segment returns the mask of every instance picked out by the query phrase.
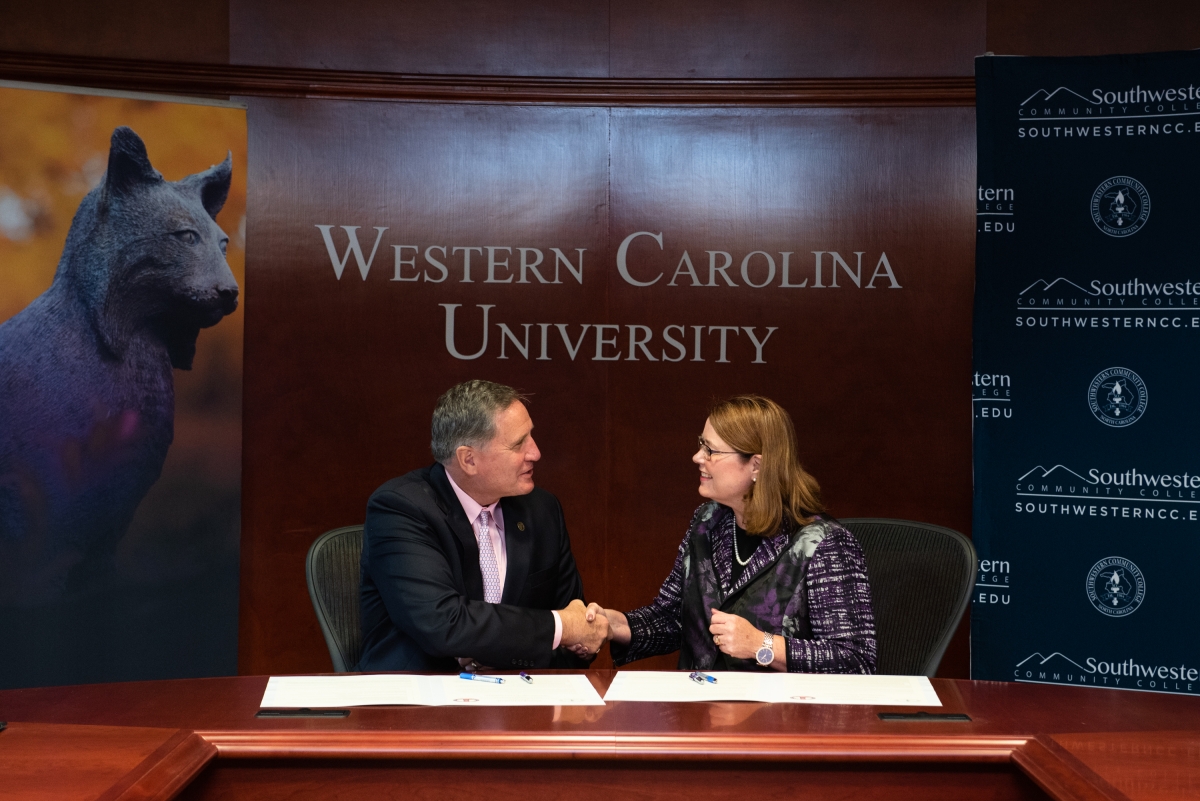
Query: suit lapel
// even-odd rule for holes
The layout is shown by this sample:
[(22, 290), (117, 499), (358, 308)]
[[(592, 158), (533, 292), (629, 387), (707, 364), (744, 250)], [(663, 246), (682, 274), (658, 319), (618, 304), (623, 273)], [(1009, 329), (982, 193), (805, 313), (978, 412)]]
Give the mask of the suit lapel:
[(740, 578), (731, 588), (725, 599), (727, 601), (767, 569), (774, 565), (787, 547), (790, 540), (790, 527), (785, 526), (781, 532), (772, 537), (761, 542), (747, 565)]
[(430, 483), (439, 506), (446, 515), (447, 526), (459, 541), (462, 557), (462, 575), (465, 586), (464, 593), (473, 600), (483, 600), (483, 580), (479, 562), (479, 550), (473, 527), (467, 519), (461, 503), (450, 484), (442, 464), (435, 464), (430, 471)]
[(505, 581), (502, 596), (502, 603), (515, 604), (519, 602), (521, 593), (525, 586), (529, 571), (533, 546), (533, 533), (531, 522), (525, 512), (525, 505), (519, 497), (501, 498), (500, 505), (504, 521), (504, 534), (507, 564)]

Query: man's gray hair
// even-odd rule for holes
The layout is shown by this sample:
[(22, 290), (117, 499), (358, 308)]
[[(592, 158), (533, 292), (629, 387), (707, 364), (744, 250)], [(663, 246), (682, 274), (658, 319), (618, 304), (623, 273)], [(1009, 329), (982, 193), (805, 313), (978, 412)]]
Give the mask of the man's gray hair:
[(461, 446), (481, 447), (496, 435), (495, 418), (498, 413), (510, 407), (516, 401), (527, 402), (527, 398), (512, 387), (484, 380), (472, 380), (457, 385), (446, 391), (437, 401), (432, 418), (431, 452), (436, 461), (446, 464), (454, 458), (457, 448)]

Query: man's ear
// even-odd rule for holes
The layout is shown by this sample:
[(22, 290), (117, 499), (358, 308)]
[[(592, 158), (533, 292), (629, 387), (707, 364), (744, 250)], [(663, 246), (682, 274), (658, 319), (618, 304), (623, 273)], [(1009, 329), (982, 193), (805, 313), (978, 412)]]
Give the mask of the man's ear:
[(461, 445), (456, 449), (455, 456), (458, 467), (466, 476), (475, 476), (478, 472), (478, 466), (476, 463), (474, 449), (466, 445)]

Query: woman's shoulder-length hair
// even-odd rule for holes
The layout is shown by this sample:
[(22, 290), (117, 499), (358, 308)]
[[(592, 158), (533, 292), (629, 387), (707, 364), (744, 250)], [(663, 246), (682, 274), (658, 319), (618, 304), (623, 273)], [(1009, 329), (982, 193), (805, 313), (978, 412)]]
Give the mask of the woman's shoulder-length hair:
[(774, 401), (758, 395), (740, 395), (718, 403), (710, 412), (709, 419), (717, 434), (745, 460), (756, 454), (762, 456), (759, 473), (747, 496), (743, 515), (746, 531), (752, 535), (767, 536), (775, 534), (786, 520), (793, 525), (802, 526), (812, 522), (816, 514), (826, 510), (821, 501), (819, 483), (800, 465), (795, 429), (789, 414)]

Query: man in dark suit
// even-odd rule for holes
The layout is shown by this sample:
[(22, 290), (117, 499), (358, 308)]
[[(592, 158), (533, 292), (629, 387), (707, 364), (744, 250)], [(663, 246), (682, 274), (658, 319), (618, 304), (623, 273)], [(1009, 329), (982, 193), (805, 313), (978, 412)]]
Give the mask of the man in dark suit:
[(361, 604), (364, 649), (357, 670), (455, 671), (469, 662), (499, 668), (585, 667), (606, 638), (607, 620), (586, 621), (582, 582), (576, 567), (559, 502), (553, 495), (534, 486), (532, 468), (541, 455), (532, 437), (533, 425), (520, 394), (510, 387), (485, 381), (469, 381), (451, 388), (438, 400), (432, 419), (432, 450), (436, 463), (387, 482), (373, 493), (368, 504), (361, 562)]

